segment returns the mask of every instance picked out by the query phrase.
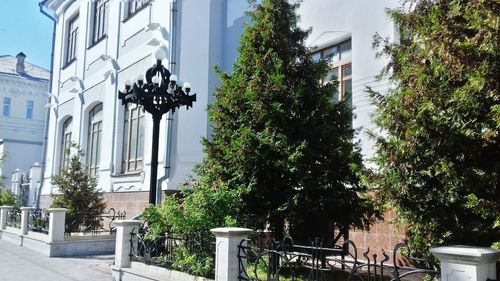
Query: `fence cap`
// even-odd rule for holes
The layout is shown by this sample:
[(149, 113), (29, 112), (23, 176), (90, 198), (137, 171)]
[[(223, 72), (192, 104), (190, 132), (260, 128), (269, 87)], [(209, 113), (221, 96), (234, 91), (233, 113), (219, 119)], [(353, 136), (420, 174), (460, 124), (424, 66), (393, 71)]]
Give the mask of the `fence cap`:
[(141, 221), (139, 220), (115, 220), (114, 223), (117, 226), (136, 226), (140, 225)]
[(14, 207), (13, 206), (9, 206), (3, 205), (4, 206), (0, 206), (0, 209), (13, 209)]
[(34, 210), (37, 208), (33, 207), (22, 207), (19, 209), (24, 210)]
[(483, 247), (479, 247), (459, 245), (454, 245), (452, 246), (446, 246), (434, 248), (430, 250), (433, 255), (442, 262), (444, 261), (449, 262), (469, 264), (481, 264), (495, 262), (500, 259), (500, 251), (491, 248)]
[(224, 227), (226, 228), (217, 228), (211, 229), (212, 234), (213, 234), (217, 237), (230, 237), (247, 236), (253, 233), (255, 231), (254, 230), (246, 228), (228, 227)]
[(51, 213), (58, 212), (65, 212), (68, 210), (65, 208), (50, 208), (46, 210), (49, 212), (53, 212)]

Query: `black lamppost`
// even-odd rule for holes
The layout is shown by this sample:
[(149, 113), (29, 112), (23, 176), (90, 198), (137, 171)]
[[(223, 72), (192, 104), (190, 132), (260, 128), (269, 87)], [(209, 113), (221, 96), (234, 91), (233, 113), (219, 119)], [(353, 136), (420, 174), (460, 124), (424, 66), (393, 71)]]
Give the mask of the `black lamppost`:
[(177, 77), (169, 72), (162, 64), (163, 53), (160, 49), (156, 55), (157, 63), (147, 70), (145, 74), (146, 81), (144, 81), (144, 75), (140, 75), (134, 83), (127, 79), (125, 86), (125, 92), (119, 91), (118, 99), (122, 100), (122, 105), (127, 106), (128, 103), (134, 103), (139, 106), (140, 105), (143, 109), (151, 114), (153, 119), (153, 132), (151, 164), (149, 204), (156, 204), (157, 175), (159, 136), (160, 122), (163, 114), (169, 111), (175, 112), (175, 109), (185, 105), (188, 110), (196, 100), (196, 94), (190, 95), (191, 85), (185, 82), (182, 88), (177, 85)]

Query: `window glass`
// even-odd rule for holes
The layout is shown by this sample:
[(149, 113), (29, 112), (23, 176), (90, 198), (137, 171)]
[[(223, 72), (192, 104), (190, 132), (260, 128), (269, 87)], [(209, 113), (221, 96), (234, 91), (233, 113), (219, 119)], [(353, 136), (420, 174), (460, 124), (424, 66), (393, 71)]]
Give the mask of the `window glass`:
[(129, 106), (126, 110), (124, 124), (123, 163), (122, 168), (124, 173), (137, 171), (142, 169), (143, 162), (144, 138), (144, 113), (141, 107)]
[(339, 60), (339, 57), (338, 46), (333, 46), (329, 48), (328, 48), (323, 51), (323, 58), (327, 59), (330, 62), (335, 62)]
[(127, 12), (127, 17), (129, 17), (133, 15), (139, 11), (142, 7), (149, 3), (149, 0), (137, 0), (135, 1), (131, 1), (128, 3)]
[(341, 60), (345, 60), (351, 58), (351, 39), (340, 44), (340, 56)]

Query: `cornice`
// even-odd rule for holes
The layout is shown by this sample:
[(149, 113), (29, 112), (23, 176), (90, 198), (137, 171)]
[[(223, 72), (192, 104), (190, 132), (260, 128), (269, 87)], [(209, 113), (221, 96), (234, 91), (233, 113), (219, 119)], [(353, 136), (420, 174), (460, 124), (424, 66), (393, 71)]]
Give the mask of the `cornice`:
[(56, 17), (58, 18), (61, 14), (65, 12), (65, 10), (73, 3), (77, 1), (75, 0), (43, 0), (43, 5), (49, 10), (53, 11)]

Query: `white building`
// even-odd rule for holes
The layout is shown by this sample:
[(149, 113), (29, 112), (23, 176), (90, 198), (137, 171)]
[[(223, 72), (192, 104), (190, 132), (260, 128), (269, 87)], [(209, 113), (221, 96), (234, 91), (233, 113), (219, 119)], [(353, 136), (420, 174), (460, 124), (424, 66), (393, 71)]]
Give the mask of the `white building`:
[[(128, 79), (133, 80), (156, 62), (153, 54), (160, 47), (170, 56), (163, 63), (183, 81), (190, 81), (198, 99), (191, 110), (179, 109), (168, 122), (164, 116), (161, 123), (158, 176), (161, 180), (160, 188), (165, 191), (175, 190), (177, 184), (183, 182), (194, 166), (203, 159), (201, 137), (207, 137), (209, 130), (206, 109), (218, 80), (213, 67), (217, 65), (229, 72), (237, 55), (236, 49), (242, 29), (243, 13), (247, 8), (247, 1), (201, 1), (197, 0), (183, 1), (167, 0), (145, 1), (75, 1), (47, 0), (42, 3), (46, 9), (54, 14), (56, 24), (52, 89), (53, 96), (48, 135), (47, 155), (43, 177), (41, 206), (47, 206), (50, 199), (48, 195), (56, 191), (50, 182), (53, 175), (57, 174), (64, 161), (63, 154), (64, 148), (71, 141), (78, 143), (86, 152), (86, 161), (90, 172), (97, 177), (98, 186), (105, 194), (109, 207), (124, 209), (131, 215), (146, 207), (148, 197), (152, 133), (152, 123), (151, 116), (131, 107), (126, 111), (118, 99), (118, 91)], [(166, 129), (170, 124), (171, 130)]]
[(45, 106), (47, 101), (49, 71), (25, 61), (26, 56), (21, 52), (15, 57), (8, 55), (0, 56), (0, 101), (2, 104), (0, 115), (0, 155), (4, 155), (4, 162), (0, 164), (0, 170), (1, 182), (4, 187), (10, 187), (11, 179), (11, 174), (18, 169), (22, 171), (27, 172), (34, 163), (41, 162), (43, 137), (46, 114)]
[[(202, 160), (203, 154), (200, 138), (210, 135), (206, 109), (213, 98), (212, 91), (219, 82), (213, 68), (218, 65), (225, 71), (230, 71), (237, 56), (237, 49), (244, 22), (249, 19), (243, 14), (248, 8), (247, 0), (221, 0), (203, 1), (197, 0), (83, 1), (44, 0), (43, 7), (55, 14), (56, 22), (55, 55), (52, 88), (54, 109), (51, 113), (43, 191), (42, 206), (47, 206), (48, 195), (56, 191), (50, 183), (51, 176), (57, 174), (64, 161), (63, 152), (69, 141), (77, 142), (87, 153), (86, 161), (90, 172), (98, 178), (98, 186), (105, 194), (109, 207), (124, 208), (130, 213), (140, 211), (148, 201), (152, 125), (151, 116), (131, 107), (126, 111), (117, 98), (118, 90), (123, 88), (125, 80), (133, 80), (156, 62), (153, 53), (160, 47), (169, 55), (164, 64), (183, 81), (190, 81), (198, 98), (192, 110), (178, 110), (171, 119), (163, 118), (161, 128), (159, 167), (158, 173), (163, 191), (175, 190), (177, 184), (183, 182), (194, 166)], [(387, 87), (387, 82), (378, 81), (375, 77), (387, 62), (375, 59), (375, 52), (372, 48), (373, 35), (377, 32), (384, 37), (394, 38), (398, 30), (385, 13), (385, 7), (396, 7), (398, 0), (373, 1), (309, 0), (303, 2), (298, 11), (304, 28), (312, 27), (312, 32), (307, 42), (316, 58), (331, 57), (332, 73), (341, 80), (339, 98), (351, 95), (356, 117), (353, 121), (354, 127), (362, 129), (359, 135), (363, 154), (368, 158), (373, 152), (373, 144), (366, 135), (366, 130), (371, 129), (370, 114), (373, 110), (365, 86), (381, 90)]]

